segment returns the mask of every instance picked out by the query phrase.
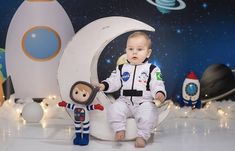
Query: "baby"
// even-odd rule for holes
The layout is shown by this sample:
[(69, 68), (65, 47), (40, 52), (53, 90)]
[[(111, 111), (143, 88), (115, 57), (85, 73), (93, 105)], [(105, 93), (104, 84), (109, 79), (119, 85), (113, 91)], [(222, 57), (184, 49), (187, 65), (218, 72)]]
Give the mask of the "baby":
[(152, 132), (156, 125), (157, 119), (157, 109), (153, 100), (158, 100), (162, 103), (166, 97), (166, 92), (165, 88), (164, 83), (161, 77), (161, 73), (160, 69), (156, 66), (148, 63), (148, 59), (150, 56), (152, 51), (151, 46), (151, 40), (146, 33), (138, 31), (133, 33), (128, 37), (126, 46), (127, 64), (118, 65), (115, 70), (111, 73), (110, 77), (103, 81), (99, 84), (100, 90), (109, 93), (120, 90), (120, 96), (109, 108), (108, 115), (108, 119), (111, 126), (115, 133), (115, 140), (121, 141), (125, 138), (125, 134), (126, 120), (131, 117), (135, 118), (137, 126), (137, 137), (135, 141), (135, 147), (140, 148), (145, 147), (147, 142), (150, 137)]

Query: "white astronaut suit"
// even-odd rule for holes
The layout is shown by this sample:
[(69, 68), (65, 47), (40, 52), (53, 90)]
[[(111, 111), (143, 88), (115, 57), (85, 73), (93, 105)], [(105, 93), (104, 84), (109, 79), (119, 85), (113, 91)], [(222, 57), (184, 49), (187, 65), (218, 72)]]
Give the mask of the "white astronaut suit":
[(108, 119), (111, 125), (112, 129), (116, 132), (121, 130), (125, 130), (126, 122), (126, 118), (134, 117), (136, 122), (137, 128), (137, 137), (143, 137), (146, 141), (149, 139), (152, 132), (156, 125), (157, 120), (158, 116), (157, 109), (153, 101), (157, 92), (163, 93), (166, 98), (166, 93), (164, 83), (161, 78), (161, 72), (159, 68), (147, 62), (139, 65), (135, 65), (127, 64), (117, 66), (116, 70), (111, 73), (110, 77), (101, 82), (106, 86), (104, 92), (110, 93), (116, 91), (120, 89), (120, 96), (109, 108), (108, 115)]

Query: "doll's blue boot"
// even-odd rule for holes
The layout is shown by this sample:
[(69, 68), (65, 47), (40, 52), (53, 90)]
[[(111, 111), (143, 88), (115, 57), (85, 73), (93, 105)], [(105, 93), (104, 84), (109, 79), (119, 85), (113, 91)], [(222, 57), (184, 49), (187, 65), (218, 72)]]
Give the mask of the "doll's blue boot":
[(88, 145), (89, 141), (89, 134), (86, 134), (76, 133), (76, 137), (74, 138), (73, 143), (75, 145), (79, 145), (83, 146)]
[(80, 145), (80, 141), (82, 138), (81, 137), (81, 133), (76, 133), (76, 137), (74, 138), (73, 143), (75, 145)]
[(88, 145), (89, 141), (89, 134), (83, 134), (81, 139), (79, 143), (79, 145), (83, 146)]

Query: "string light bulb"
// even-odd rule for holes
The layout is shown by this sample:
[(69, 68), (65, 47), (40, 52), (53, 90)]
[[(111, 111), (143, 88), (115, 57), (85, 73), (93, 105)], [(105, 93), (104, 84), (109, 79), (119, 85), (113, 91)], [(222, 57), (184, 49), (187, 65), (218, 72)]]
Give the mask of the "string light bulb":
[(226, 114), (225, 113), (221, 108), (218, 108), (217, 111), (218, 114), (222, 116)]

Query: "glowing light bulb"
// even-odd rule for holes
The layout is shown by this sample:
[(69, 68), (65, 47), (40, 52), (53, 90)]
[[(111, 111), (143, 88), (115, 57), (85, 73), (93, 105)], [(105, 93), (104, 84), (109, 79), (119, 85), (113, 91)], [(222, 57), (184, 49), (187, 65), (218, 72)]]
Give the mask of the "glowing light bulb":
[(217, 108), (219, 109), (217, 111), (219, 115), (223, 116), (225, 113), (221, 108)]
[(9, 99), (8, 103), (9, 102), (8, 104), (10, 105), (13, 105), (14, 103), (13, 99)]
[(157, 132), (157, 128), (154, 128), (154, 132)]
[(212, 102), (210, 100), (207, 104), (206, 102), (205, 109), (208, 109), (210, 106)]
[(171, 108), (171, 104), (170, 103), (167, 107), (167, 109), (170, 109)]
[(52, 99), (52, 96), (50, 95), (49, 94), (48, 99)]
[(16, 109), (17, 115), (20, 115), (21, 114), (21, 110), (18, 108)]
[(178, 106), (176, 106), (175, 109), (178, 110), (181, 108)]

